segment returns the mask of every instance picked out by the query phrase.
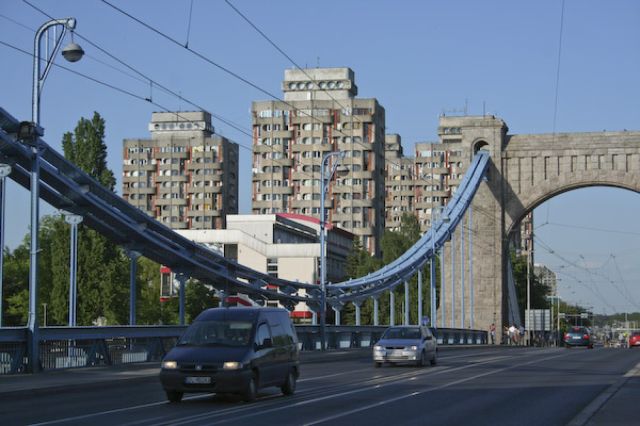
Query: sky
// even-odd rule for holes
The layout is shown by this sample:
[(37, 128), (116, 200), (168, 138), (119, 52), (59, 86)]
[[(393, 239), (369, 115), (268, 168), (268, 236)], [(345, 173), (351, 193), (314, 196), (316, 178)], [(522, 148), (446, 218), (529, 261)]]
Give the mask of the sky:
[[(117, 176), (120, 194), (123, 138), (149, 138), (147, 127), (152, 111), (206, 109), (250, 133), (252, 101), (272, 99), (265, 92), (280, 96), (284, 69), (296, 67), (349, 67), (354, 70), (360, 98), (377, 98), (386, 110), (386, 132), (401, 134), (405, 153), (412, 153), (415, 142), (436, 141), (439, 115), (493, 113), (506, 121), (512, 134), (640, 129), (640, 3), (636, 0), (565, 0), (543, 0), (532, 2), (459, 0), (439, 1), (326, 0), (322, 2), (291, 0), (229, 0), (296, 63), (282, 55), (223, 0), (108, 0), (113, 4), (176, 41), (178, 45), (98, 0), (28, 0), (54, 18), (76, 17), (76, 40), (87, 53), (81, 61), (72, 65), (59, 58), (55, 62), (111, 86), (103, 85), (60, 68), (53, 68), (45, 83), (41, 104), (41, 123), (45, 130), (44, 140), (59, 150), (63, 133), (72, 131), (80, 117), (91, 117), (97, 110), (107, 122), (108, 164)], [(565, 301), (591, 307), (598, 313), (640, 311), (640, 198), (637, 193), (613, 188), (588, 188), (562, 194), (539, 206), (534, 213), (537, 239), (535, 261), (549, 266), (560, 278), (558, 293)], [(0, 106), (23, 121), (31, 118), (32, 57), (0, 43)], [(32, 53), (34, 31), (49, 18), (20, 0), (0, 0), (0, 41)], [(8, 184), (5, 244), (12, 248), (20, 243), (28, 231), (29, 193), (12, 182)], [(250, 213), (251, 156), (249, 136), (214, 118), (215, 131), (240, 144), (240, 213)], [(135, 73), (102, 52), (101, 48), (143, 75)], [(161, 91), (158, 84), (182, 96), (182, 100)], [(209, 61), (204, 60), (182, 47), (186, 44)], [(42, 214), (55, 213), (51, 206), (42, 205)]]

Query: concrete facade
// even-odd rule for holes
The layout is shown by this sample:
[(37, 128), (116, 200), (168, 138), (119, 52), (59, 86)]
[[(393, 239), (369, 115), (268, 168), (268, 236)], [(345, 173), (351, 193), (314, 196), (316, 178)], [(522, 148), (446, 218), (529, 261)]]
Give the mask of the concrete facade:
[(379, 254), (379, 242), (384, 230), (384, 168), (385, 110), (375, 99), (358, 99), (353, 71), (348, 68), (317, 68), (300, 70), (286, 70), (283, 83), (284, 101), (257, 101), (252, 103), (253, 125), (253, 142), (252, 213), (260, 214), (285, 212), (320, 217), (320, 200), (321, 164), (323, 156), (329, 152), (344, 151), (346, 156), (341, 163), (349, 168), (348, 175), (334, 179), (329, 186), (325, 203), (328, 222), (354, 233), (372, 254)]
[(209, 112), (188, 112), (153, 113), (149, 128), (151, 139), (124, 139), (123, 144), (123, 197), (132, 204), (173, 229), (224, 229), (226, 215), (238, 213), (238, 145), (223, 137), (214, 133)]
[[(313, 218), (291, 214), (271, 214), (267, 215), (228, 215), (227, 220), (227, 230), (178, 230), (177, 232), (192, 241), (206, 245), (218, 253), (243, 265), (278, 278), (307, 283), (318, 283), (320, 250), (319, 237), (319, 222)], [(345, 276), (346, 259), (351, 250), (354, 235), (337, 227), (328, 227), (327, 232), (327, 281), (336, 282), (343, 280)], [(298, 303), (292, 314), (295, 319), (310, 321), (312, 314), (305, 303)], [(278, 306), (278, 301), (266, 301), (269, 305)]]

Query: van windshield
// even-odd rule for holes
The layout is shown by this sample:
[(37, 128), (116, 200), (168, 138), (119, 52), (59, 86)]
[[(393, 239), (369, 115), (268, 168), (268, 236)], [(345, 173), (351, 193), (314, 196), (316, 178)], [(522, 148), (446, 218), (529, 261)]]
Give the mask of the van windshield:
[(211, 346), (221, 345), (224, 346), (248, 346), (251, 338), (253, 323), (241, 321), (197, 321), (190, 326), (179, 340), (178, 345)]

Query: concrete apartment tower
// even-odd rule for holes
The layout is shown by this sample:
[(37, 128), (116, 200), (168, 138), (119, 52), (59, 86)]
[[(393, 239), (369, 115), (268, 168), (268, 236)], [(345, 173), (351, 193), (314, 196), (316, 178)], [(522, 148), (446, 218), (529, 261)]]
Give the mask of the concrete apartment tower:
[(320, 218), (320, 198), (321, 164), (323, 156), (329, 152), (343, 151), (346, 155), (342, 162), (350, 171), (346, 176), (334, 179), (329, 186), (325, 202), (328, 222), (354, 233), (371, 254), (379, 254), (379, 242), (384, 230), (385, 198), (384, 164), (385, 110), (375, 99), (358, 99), (353, 70), (346, 68), (286, 69), (283, 83), (284, 101), (256, 101), (252, 103), (253, 125), (253, 145), (252, 210), (255, 215), (284, 212), (300, 214)]
[(393, 231), (399, 231), (403, 214), (415, 215), (415, 165), (413, 157), (404, 157), (401, 142), (401, 137), (396, 134), (387, 134), (385, 138), (386, 197), (385, 224), (386, 228)]
[(151, 139), (124, 139), (123, 144), (123, 197), (132, 204), (173, 229), (224, 229), (227, 214), (238, 214), (238, 145), (219, 135), (215, 134), (211, 122), (211, 115), (207, 112), (194, 112), (183, 112), (153, 113), (149, 128)]

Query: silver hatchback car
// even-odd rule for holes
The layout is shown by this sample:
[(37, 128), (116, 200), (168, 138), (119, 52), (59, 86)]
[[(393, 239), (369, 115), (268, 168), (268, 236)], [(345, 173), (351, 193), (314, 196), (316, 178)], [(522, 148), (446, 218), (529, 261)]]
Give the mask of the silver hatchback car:
[(374, 345), (373, 352), (374, 367), (380, 367), (384, 363), (410, 363), (420, 366), (425, 366), (428, 360), (432, 366), (437, 363), (437, 343), (430, 329), (425, 326), (392, 326), (387, 329), (379, 341)]

